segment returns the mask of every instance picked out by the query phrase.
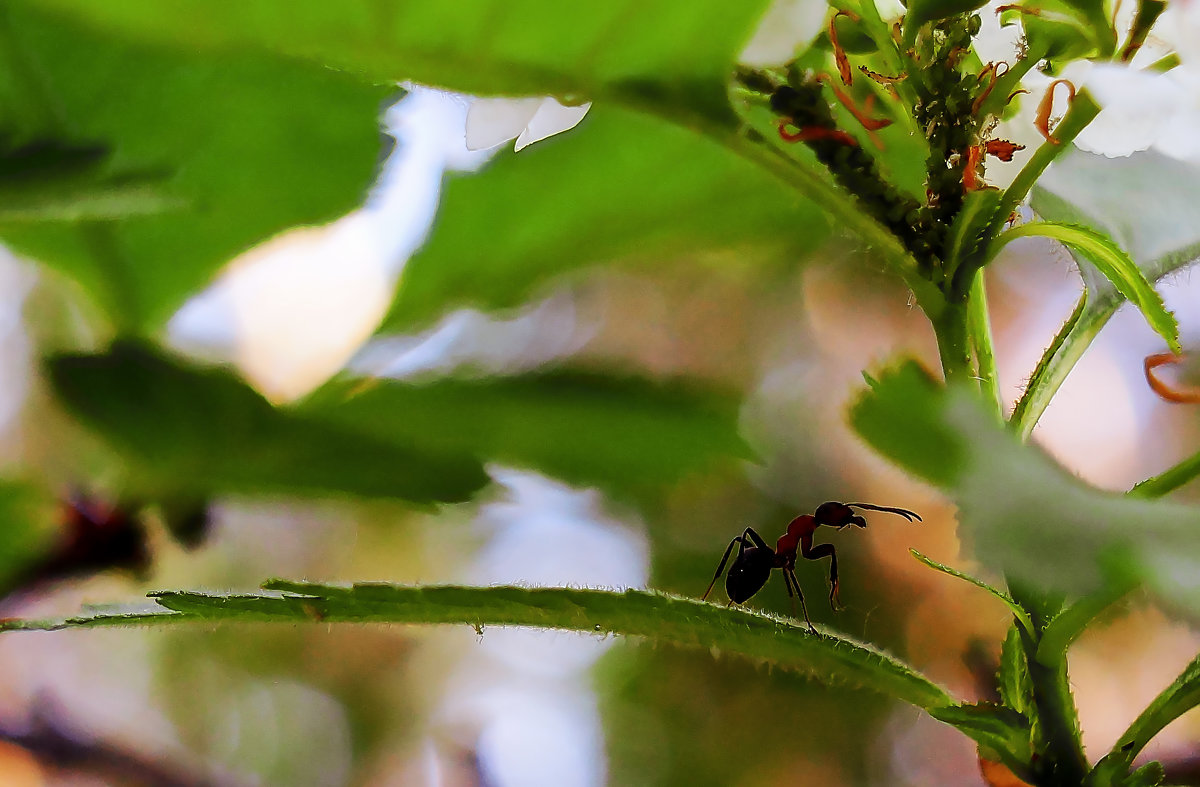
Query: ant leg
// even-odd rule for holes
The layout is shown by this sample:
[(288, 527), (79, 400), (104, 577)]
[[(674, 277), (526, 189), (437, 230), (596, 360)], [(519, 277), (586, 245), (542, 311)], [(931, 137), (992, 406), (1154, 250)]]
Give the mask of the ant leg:
[[(809, 628), (813, 633), (817, 633), (815, 628), (808, 614), (803, 594), (801, 590), (793, 569), (785, 567), (783, 570), (785, 581), (789, 586), (789, 596), (791, 593), (791, 588), (794, 587), (796, 595), (799, 599), (800, 604), (804, 619)], [(794, 608), (795, 601), (793, 598), (793, 617), (795, 617)]]
[(723, 572), (726, 566), (731, 553), (736, 544), (739, 548), (739, 557), (745, 547), (744, 539), (746, 538), (744, 534), (733, 539), (727, 547), (715, 573), (712, 581), (702, 596), (701, 600), (705, 600), (713, 588)]
[(828, 555), (831, 559), (830, 568), (830, 577), (831, 588), (829, 597), (832, 608), (837, 612), (840, 608), (840, 600), (838, 596), (839, 584), (836, 550), (832, 544), (822, 544), (815, 547), (803, 549), (802, 553), (805, 558), (811, 560), (817, 560)]
[(743, 540), (747, 538), (753, 542), (753, 546), (761, 548), (773, 553), (774, 551), (765, 541), (753, 528), (747, 527), (742, 536)]
[(796, 616), (796, 601), (791, 579), (789, 577), (786, 567), (783, 568), (783, 573), (786, 589), (789, 597), (791, 610), (791, 615), (794, 619)]

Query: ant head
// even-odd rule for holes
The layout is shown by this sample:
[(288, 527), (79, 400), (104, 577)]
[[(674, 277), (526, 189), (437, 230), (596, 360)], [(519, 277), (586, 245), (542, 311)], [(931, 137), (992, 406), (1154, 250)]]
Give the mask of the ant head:
[(827, 502), (819, 505), (813, 515), (818, 525), (826, 525), (839, 528), (852, 524), (862, 527), (866, 526), (865, 520), (860, 516), (856, 516), (848, 504), (837, 502)]

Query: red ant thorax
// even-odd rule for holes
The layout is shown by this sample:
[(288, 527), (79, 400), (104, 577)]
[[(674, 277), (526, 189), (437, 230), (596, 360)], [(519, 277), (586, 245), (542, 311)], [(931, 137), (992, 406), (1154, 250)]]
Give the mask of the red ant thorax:
[(814, 533), (818, 525), (814, 516), (805, 514), (795, 518), (788, 524), (786, 533), (777, 540), (776, 552), (781, 554), (788, 553), (795, 553), (802, 539), (810, 536)]

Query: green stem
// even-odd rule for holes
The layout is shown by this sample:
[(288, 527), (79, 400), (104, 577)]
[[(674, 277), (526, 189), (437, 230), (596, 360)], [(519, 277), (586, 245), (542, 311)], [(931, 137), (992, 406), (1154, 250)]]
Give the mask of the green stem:
[(1136, 485), (1128, 494), (1135, 497), (1159, 497), (1177, 489), (1200, 475), (1200, 453), (1185, 459), (1167, 470)]
[(975, 376), (970, 351), (967, 306), (963, 303), (948, 303), (938, 317), (929, 316), (935, 332), (945, 381), (949, 384), (969, 384)]
[(1021, 81), (1030, 70), (1044, 59), (1049, 49), (1049, 44), (1045, 42), (1039, 42), (1035, 49), (1032, 44), (1026, 56), (1015, 63), (996, 82), (989, 97), (982, 106), (979, 115), (984, 116), (991, 115), (998, 116), (1002, 115), (1012, 95), (1019, 87)]
[(1070, 686), (1065, 659), (1055, 659), (1049, 665), (1036, 659), (1036, 642), (1026, 649), (1030, 676), (1042, 734), (1050, 756), (1047, 784), (1070, 786), (1081, 785), (1090, 769), (1081, 743), (1074, 700)]
[(1070, 143), (1099, 113), (1100, 107), (1085, 89), (1077, 93), (1067, 113), (1053, 130), (1054, 141), (1048, 140), (1040, 146), (1018, 174), (1004, 194), (988, 237), (996, 236), (1009, 216), (1021, 205), (1046, 168), (1060, 155), (1071, 147)]
[(1000, 395), (992, 332), (990, 322), (983, 269), (976, 273), (968, 298), (968, 329), (976, 363), (976, 369), (981, 392), (1000, 423), (1003, 423), (1004, 413), (1003, 402)]
[(1032, 765), (1038, 776), (1036, 785), (1074, 787), (1082, 784), (1088, 769), (1088, 763), (1082, 747), (1076, 708), (1069, 681), (1065, 653), (1043, 654), (1040, 647), (1052, 621), (1061, 615), (1061, 599), (1050, 596), (1010, 579), (1008, 583), (1010, 594), (1030, 615), (1034, 624), (1033, 634), (1022, 632), (1021, 639), (1028, 667), (1039, 724), (1040, 740), (1035, 742), (1035, 750), (1043, 755)]

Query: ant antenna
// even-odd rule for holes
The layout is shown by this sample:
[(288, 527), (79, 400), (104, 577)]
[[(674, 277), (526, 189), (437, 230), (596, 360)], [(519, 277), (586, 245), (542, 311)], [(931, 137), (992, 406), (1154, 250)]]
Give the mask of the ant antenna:
[(923, 521), (919, 515), (912, 511), (900, 508), (886, 507), (863, 503), (847, 503), (846, 505), (852, 507), (896, 514), (905, 518), (909, 521)]

